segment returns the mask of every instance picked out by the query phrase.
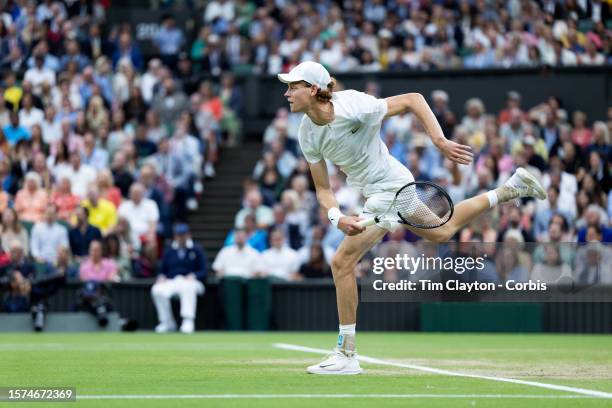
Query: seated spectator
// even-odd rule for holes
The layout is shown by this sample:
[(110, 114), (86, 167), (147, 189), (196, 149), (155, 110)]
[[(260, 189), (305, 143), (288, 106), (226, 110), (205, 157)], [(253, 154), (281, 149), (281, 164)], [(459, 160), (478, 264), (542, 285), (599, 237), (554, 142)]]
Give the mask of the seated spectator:
[(299, 267), (299, 258), (296, 251), (285, 245), (285, 238), (281, 230), (276, 230), (271, 233), (270, 238), (271, 248), (265, 251), (261, 255), (261, 271), (263, 275), (284, 280), (293, 280), (297, 279), (296, 273)]
[(117, 266), (113, 260), (103, 257), (102, 246), (101, 242), (93, 240), (90, 244), (89, 251), (89, 255), (79, 267), (79, 277), (84, 284), (79, 293), (79, 308), (88, 311), (96, 317), (98, 322), (99, 326), (103, 327), (108, 324), (108, 313), (112, 308), (111, 301), (104, 284), (108, 282), (115, 282), (119, 279)]
[(509, 280), (513, 280), (517, 282), (526, 282), (528, 279), (528, 271), (519, 263), (519, 254), (511, 248), (505, 247), (498, 252), (496, 259), (496, 268), (498, 276), (497, 282), (505, 282)]
[[(40, 124), (44, 118), (43, 111), (34, 106), (34, 98), (32, 94), (27, 93), (23, 95), (22, 102), (22, 107), (19, 113), (19, 122), (32, 136), (33, 126), (38, 125), (40, 126)], [(40, 127), (38, 130), (40, 131)]]
[(52, 269), (56, 275), (64, 277), (67, 282), (79, 282), (79, 267), (78, 263), (74, 262), (73, 258), (71, 254), (70, 248), (64, 247), (60, 247), (56, 263)]
[(45, 210), (44, 220), (36, 223), (33, 228), (31, 234), (31, 254), (35, 261), (39, 263), (47, 263), (51, 265), (55, 265), (60, 247), (69, 247), (68, 231), (65, 227), (57, 222), (57, 207), (53, 204), (49, 204)]
[(119, 151), (114, 154), (113, 161), (112, 160), (111, 169), (115, 187), (116, 186), (120, 189), (122, 197), (128, 197), (130, 188), (134, 181), (134, 177), (131, 171), (127, 167), (127, 162), (126, 155), (121, 151)]
[(1, 190), (13, 196), (17, 193), (18, 187), (18, 181), (16, 177), (12, 174), (11, 170), (11, 166), (9, 156), (5, 155), (0, 155), (0, 184)]
[(109, 159), (109, 155), (108, 151), (103, 148), (96, 146), (96, 140), (94, 136), (91, 132), (87, 132), (83, 137), (83, 141), (84, 149), (82, 153), (83, 155), (83, 165), (88, 166), (97, 172), (100, 172), (108, 167)]
[(33, 325), (36, 331), (40, 331), (44, 329), (46, 308), (45, 303), (47, 299), (55, 293), (64, 280), (64, 276), (60, 273), (48, 267), (43, 275), (36, 276), (35, 267), (27, 258), (19, 241), (13, 241), (9, 243), (10, 248), (8, 260), (0, 256), (0, 263), (3, 269), (8, 275), (11, 281), (11, 293), (7, 302), (5, 302), (5, 310), (19, 312), (27, 312), (28, 310), (32, 312)]
[(116, 224), (110, 231), (109, 229), (109, 234), (113, 234), (117, 236), (119, 240), (121, 248), (121, 253), (125, 254), (129, 254), (132, 259), (136, 259), (137, 255), (141, 248), (141, 241), (131, 233), (129, 221), (124, 217), (119, 217)]
[(543, 237), (542, 242), (535, 250), (533, 254), (533, 263), (543, 263), (546, 257), (545, 248), (548, 243), (558, 244), (563, 243), (567, 243), (564, 245), (556, 245), (557, 249), (560, 253), (560, 257), (562, 262), (570, 266), (574, 264), (575, 250), (575, 245), (569, 243), (569, 241), (563, 236), (567, 229), (567, 223), (562, 215), (556, 214), (550, 219), (547, 235)]
[[(160, 217), (160, 221), (168, 223), (170, 218), (170, 213), (171, 209), (166, 205), (164, 194), (158, 186), (158, 179), (155, 168), (153, 165), (146, 163), (140, 168), (139, 182), (145, 187), (145, 198), (153, 200), (159, 209)], [(177, 213), (177, 218), (183, 220), (186, 214), (181, 214), (180, 218)], [(163, 231), (160, 227), (159, 233), (163, 233)]]
[(58, 208), (58, 220), (69, 222), (74, 211), (81, 201), (79, 197), (72, 193), (70, 180), (66, 177), (62, 177), (57, 184), (55, 190), (52, 192), (50, 201)]
[(80, 152), (76, 151), (70, 153), (70, 167), (66, 172), (65, 176), (70, 179), (73, 193), (83, 199), (87, 193), (87, 187), (96, 180), (96, 170), (92, 166), (81, 163), (81, 157)]
[(118, 188), (114, 186), (113, 181), (113, 176), (110, 170), (106, 169), (103, 169), (98, 172), (97, 179), (97, 184), (99, 196), (109, 201), (117, 208), (118, 208), (121, 203), (122, 199), (121, 192)]
[(596, 227), (601, 235), (600, 240), (605, 243), (609, 243), (612, 242), (612, 228), (607, 227), (606, 223), (603, 219), (605, 212), (602, 208), (594, 204), (590, 204), (587, 208), (584, 215), (585, 226), (581, 227), (578, 231), (578, 242), (581, 243), (588, 242), (587, 238), (586, 238), (589, 227)]
[(291, 189), (296, 192), (298, 197), (299, 203), (299, 209), (303, 210), (308, 217), (308, 221), (311, 222), (315, 220), (318, 208), (318, 203), (315, 195), (312, 191), (308, 190), (308, 179), (304, 176), (297, 176), (292, 179), (291, 184)]
[(159, 218), (159, 210), (156, 203), (152, 200), (144, 197), (145, 187), (140, 183), (134, 183), (130, 188), (129, 200), (123, 201), (119, 208), (118, 212), (119, 216), (126, 218), (130, 225), (130, 230), (134, 236), (143, 241), (151, 241), (155, 240), (157, 225)]
[(161, 269), (156, 281), (151, 290), (152, 295), (160, 323), (156, 328), (157, 333), (172, 331), (176, 329), (176, 324), (173, 317), (170, 300), (173, 296), (180, 296), (182, 324), (179, 330), (184, 333), (193, 333), (196, 314), (196, 308), (197, 296), (203, 294), (205, 289), (203, 283), (207, 273), (207, 259), (204, 250), (198, 245), (194, 243), (190, 236), (189, 227), (185, 224), (177, 224), (174, 228), (174, 240), (170, 247), (166, 248), (163, 255)]
[(238, 212), (235, 218), (235, 227), (240, 229), (244, 228), (244, 219), (247, 214), (251, 213), (255, 214), (256, 222), (258, 228), (266, 228), (273, 223), (273, 213), (271, 208), (262, 204), (262, 198), (261, 193), (257, 190), (250, 190), (246, 196), (246, 206)]
[(30, 301), (31, 283), (29, 279), (24, 276), (22, 272), (18, 270), (7, 274), (8, 286), (8, 290), (3, 299), (1, 300), (3, 305), (2, 310), (9, 313), (27, 313), (30, 309)]
[(542, 241), (548, 229), (551, 219), (554, 214), (560, 214), (566, 218), (570, 217), (563, 210), (559, 209), (558, 204), (559, 191), (557, 187), (552, 186), (547, 189), (547, 200), (538, 202), (534, 220), (534, 233), (537, 240)]
[(612, 262), (612, 249), (605, 245), (601, 245), (602, 239), (602, 232), (598, 225), (591, 225), (587, 227), (586, 238), (587, 244), (580, 247), (576, 254), (574, 275), (578, 282), (582, 284), (612, 284), (612, 275), (609, 271), (609, 266)]
[(15, 200), (14, 207), (21, 221), (24, 221), (34, 223), (42, 220), (49, 201), (47, 193), (44, 189), (41, 188), (41, 178), (36, 172), (28, 172), (25, 177), (25, 187), (18, 191)]
[(87, 195), (87, 199), (83, 200), (81, 204), (89, 213), (88, 221), (91, 225), (100, 229), (103, 234), (107, 233), (117, 222), (117, 211), (113, 203), (99, 196), (99, 191), (95, 186), (91, 186), (88, 190)]
[(99, 241), (103, 238), (100, 229), (89, 223), (89, 212), (86, 207), (78, 206), (74, 213), (76, 220), (75, 226), (69, 230), (69, 238), (70, 248), (73, 256), (79, 259), (84, 257), (88, 254), (91, 242), (95, 240)]
[(27, 230), (20, 224), (16, 211), (12, 208), (7, 208), (2, 212), (2, 216), (0, 228), (0, 241), (2, 244), (2, 250), (5, 252), (9, 252), (11, 243), (16, 241), (19, 242), (21, 248), (26, 256), (29, 254), (29, 238)]
[(134, 140), (133, 142), (136, 150), (136, 153), (139, 159), (144, 159), (150, 156), (155, 154), (157, 151), (157, 147), (156, 143), (148, 139), (147, 130), (146, 126), (143, 124), (139, 124), (136, 128)]
[(34, 159), (32, 164), (30, 168), (40, 176), (42, 184), (40, 185), (49, 193), (51, 193), (53, 186), (54, 181), (53, 176), (46, 163), (46, 158), (45, 153), (39, 152), (34, 154)]
[(178, 214), (184, 216), (186, 215), (186, 209), (189, 199), (193, 198), (194, 192), (194, 181), (195, 175), (180, 151), (170, 147), (168, 139), (161, 139), (158, 145), (158, 150), (156, 154), (147, 160), (146, 164), (152, 164), (155, 168), (158, 175), (162, 176), (165, 181), (169, 186), (169, 190), (173, 190), (173, 206)]
[(135, 252), (126, 245), (123, 245), (118, 234), (114, 233), (111, 233), (103, 238), (103, 252), (105, 257), (112, 259), (116, 262), (118, 269), (120, 280), (125, 281), (130, 280), (133, 275), (133, 263), (135, 260)]
[(138, 70), (142, 69), (144, 65), (144, 60), (139, 47), (133, 40), (131, 34), (128, 32), (124, 31), (120, 33), (115, 50), (112, 56), (113, 68), (121, 61), (128, 61)]
[(100, 240), (91, 240), (88, 250), (88, 255), (80, 265), (79, 270), (79, 276), (82, 282), (92, 281), (97, 282), (114, 282), (119, 280), (118, 269), (116, 264), (113, 259), (103, 257), (103, 248)]
[(32, 282), (35, 274), (34, 265), (27, 260), (19, 241), (14, 241), (6, 244), (10, 247), (9, 256), (9, 262), (1, 269), (8, 279), (9, 287), (9, 292), (3, 300), (3, 311), (24, 313), (30, 311), (30, 298), (32, 286)]
[(243, 229), (236, 229), (234, 235), (234, 244), (223, 248), (217, 255), (213, 263), (212, 267), (218, 278), (229, 277), (236, 277), (251, 278), (259, 276), (261, 268), (260, 265), (260, 254), (246, 243), (247, 235)]
[(331, 270), (325, 259), (322, 246), (314, 244), (310, 248), (309, 258), (307, 262), (301, 265), (298, 274), (300, 279), (325, 278), (332, 278)]
[(31, 136), (29, 132), (25, 127), (20, 125), (19, 114), (15, 111), (10, 112), (10, 124), (6, 125), (2, 130), (6, 139), (12, 148), (20, 141), (23, 140), (29, 140)]
[(499, 232), (498, 238), (498, 242), (502, 242), (504, 240), (505, 234), (508, 230), (514, 230), (519, 231), (521, 235), (524, 242), (535, 242), (535, 239), (527, 227), (526, 229), (526, 224), (522, 209), (520, 207), (512, 206), (509, 210), (506, 224)]
[[(563, 260), (560, 253), (560, 245), (557, 243), (548, 243), (543, 245), (544, 258), (535, 264), (531, 274), (530, 279), (534, 281), (541, 280), (542, 282), (553, 283), (571, 283), (572, 273), (570, 266), (566, 263)], [(568, 278), (568, 282), (563, 282), (562, 278)]]
[(576, 111), (573, 115), (573, 124), (574, 128), (571, 134), (572, 142), (584, 149), (586, 149), (592, 140), (592, 133), (591, 129), (587, 127), (587, 117), (585, 113), (581, 111)]
[[(257, 228), (255, 224), (255, 218), (253, 214), (248, 214), (245, 218), (245, 223), (244, 230), (247, 235), (247, 244), (258, 251), (258, 252), (262, 252), (268, 248), (268, 234), (265, 230)], [(237, 230), (232, 230), (228, 235), (224, 243), (224, 246), (229, 246), (234, 244), (235, 232)]]
[(299, 229), (300, 235), (301, 237), (305, 236), (306, 229), (310, 223), (309, 214), (300, 206), (300, 202), (298, 194), (296, 191), (288, 189), (283, 192), (281, 198), (281, 204), (285, 212), (286, 220), (288, 224), (295, 226)]
[(287, 245), (293, 249), (298, 249), (302, 246), (303, 238), (300, 225), (290, 223), (287, 219), (285, 210), (281, 204), (276, 204), (273, 208), (274, 223), (269, 227), (268, 231), (275, 229), (280, 229), (285, 237)]

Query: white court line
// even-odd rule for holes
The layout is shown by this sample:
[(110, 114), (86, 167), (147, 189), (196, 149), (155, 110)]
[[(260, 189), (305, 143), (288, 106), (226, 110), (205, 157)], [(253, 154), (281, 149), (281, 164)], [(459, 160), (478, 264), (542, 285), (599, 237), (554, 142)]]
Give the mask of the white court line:
[(473, 399), (552, 399), (586, 399), (595, 397), (583, 395), (544, 395), (526, 394), (522, 395), (502, 394), (215, 394), (197, 394), (175, 395), (167, 394), (169, 395), (89, 395), (77, 396), (77, 400), (118, 399), (291, 399), (295, 398), (304, 399), (321, 399), (370, 398), (399, 399), (411, 398), (444, 399), (454, 399), (458, 398)]
[[(434, 368), (418, 365), (392, 362), (370, 357), (359, 355), (359, 360), (373, 364), (392, 366), (411, 369), (443, 375), (481, 379), (518, 384), (531, 386), (586, 395), (593, 397), (606, 398), (612, 398), (612, 393), (573, 387), (543, 383), (539, 382), (500, 377), (464, 373)], [(281, 343), (276, 343), (272, 346), (281, 349), (311, 353), (324, 354), (329, 353), (329, 350), (307, 347), (296, 345)]]

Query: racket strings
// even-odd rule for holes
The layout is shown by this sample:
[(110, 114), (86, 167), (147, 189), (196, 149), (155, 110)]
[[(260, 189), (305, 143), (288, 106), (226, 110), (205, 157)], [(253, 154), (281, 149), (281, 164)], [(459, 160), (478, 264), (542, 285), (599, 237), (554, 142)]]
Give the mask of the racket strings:
[(403, 189), (397, 194), (395, 206), (399, 216), (407, 223), (416, 227), (429, 228), (433, 228), (444, 224), (451, 217), (451, 205), (446, 195), (434, 185), (420, 183), (411, 185)]

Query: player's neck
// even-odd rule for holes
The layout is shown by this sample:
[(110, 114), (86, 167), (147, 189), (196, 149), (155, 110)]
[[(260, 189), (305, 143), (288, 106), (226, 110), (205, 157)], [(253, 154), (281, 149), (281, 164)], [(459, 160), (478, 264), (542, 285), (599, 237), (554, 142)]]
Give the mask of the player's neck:
[(316, 125), (320, 126), (324, 126), (334, 121), (335, 117), (334, 108), (332, 101), (324, 103), (316, 103), (309, 109), (305, 113)]

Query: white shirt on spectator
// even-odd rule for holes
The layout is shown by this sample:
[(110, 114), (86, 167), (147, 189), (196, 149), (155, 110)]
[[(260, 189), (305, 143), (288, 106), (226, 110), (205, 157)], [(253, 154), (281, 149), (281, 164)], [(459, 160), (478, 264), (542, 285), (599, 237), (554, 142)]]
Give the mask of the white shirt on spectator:
[(605, 63), (605, 59), (602, 53), (597, 53), (593, 56), (590, 55), (586, 53), (579, 55), (580, 66), (581, 65), (602, 65)]
[(244, 220), (247, 215), (254, 212), (257, 225), (264, 225), (268, 226), (273, 224), (274, 220), (273, 212), (271, 208), (265, 205), (261, 205), (254, 210), (251, 208), (244, 208), (240, 210), (237, 214), (235, 218), (235, 228), (244, 228)]
[(20, 125), (27, 129), (29, 131), (31, 131), (33, 125), (37, 124), (41, 125), (44, 118), (43, 112), (39, 108), (32, 107), (29, 111), (25, 109), (21, 109), (19, 112)]
[(63, 226), (56, 222), (51, 225), (44, 221), (42, 222), (37, 222), (32, 229), (30, 244), (30, 248), (32, 256), (38, 259), (41, 259), (52, 264), (56, 261), (58, 252), (60, 247), (69, 247), (68, 233), (67, 229)]
[(41, 126), (43, 141), (49, 145), (55, 144), (59, 140), (60, 140), (62, 135), (61, 126), (60, 122), (54, 120), (50, 122), (43, 119), (41, 123)]
[(69, 178), (72, 188), (72, 192), (76, 195), (82, 198), (86, 196), (88, 186), (96, 180), (97, 174), (95, 168), (89, 165), (85, 164), (81, 164), (78, 169), (75, 170), (73, 166), (70, 166), (65, 169), (64, 176)]
[(300, 259), (296, 251), (286, 246), (279, 249), (273, 247), (263, 252), (261, 256), (262, 271), (265, 275), (287, 280), (289, 280), (294, 273), (298, 270), (300, 263)]
[(260, 268), (260, 254), (254, 249), (248, 245), (246, 245), (240, 250), (237, 245), (232, 245), (227, 247), (222, 248), (216, 257), (213, 263), (212, 268), (223, 276), (234, 276), (248, 278), (252, 277)]
[(44, 66), (40, 69), (36, 66), (27, 70), (24, 77), (24, 81), (32, 83), (35, 94), (39, 94), (41, 90), (41, 85), (46, 81), (52, 88), (56, 82), (55, 72), (50, 69), (44, 68)]
[(206, 23), (209, 23), (216, 18), (219, 17), (229, 22), (234, 19), (234, 5), (233, 1), (226, 1), (222, 4), (217, 1), (211, 1), (206, 8), (204, 19)]
[(137, 206), (132, 200), (124, 200), (119, 207), (118, 212), (119, 216), (126, 218), (129, 222), (130, 228), (134, 237), (139, 237), (149, 232), (150, 230), (150, 223), (153, 222), (157, 223), (159, 219), (159, 210), (155, 201), (148, 198), (143, 198)]

